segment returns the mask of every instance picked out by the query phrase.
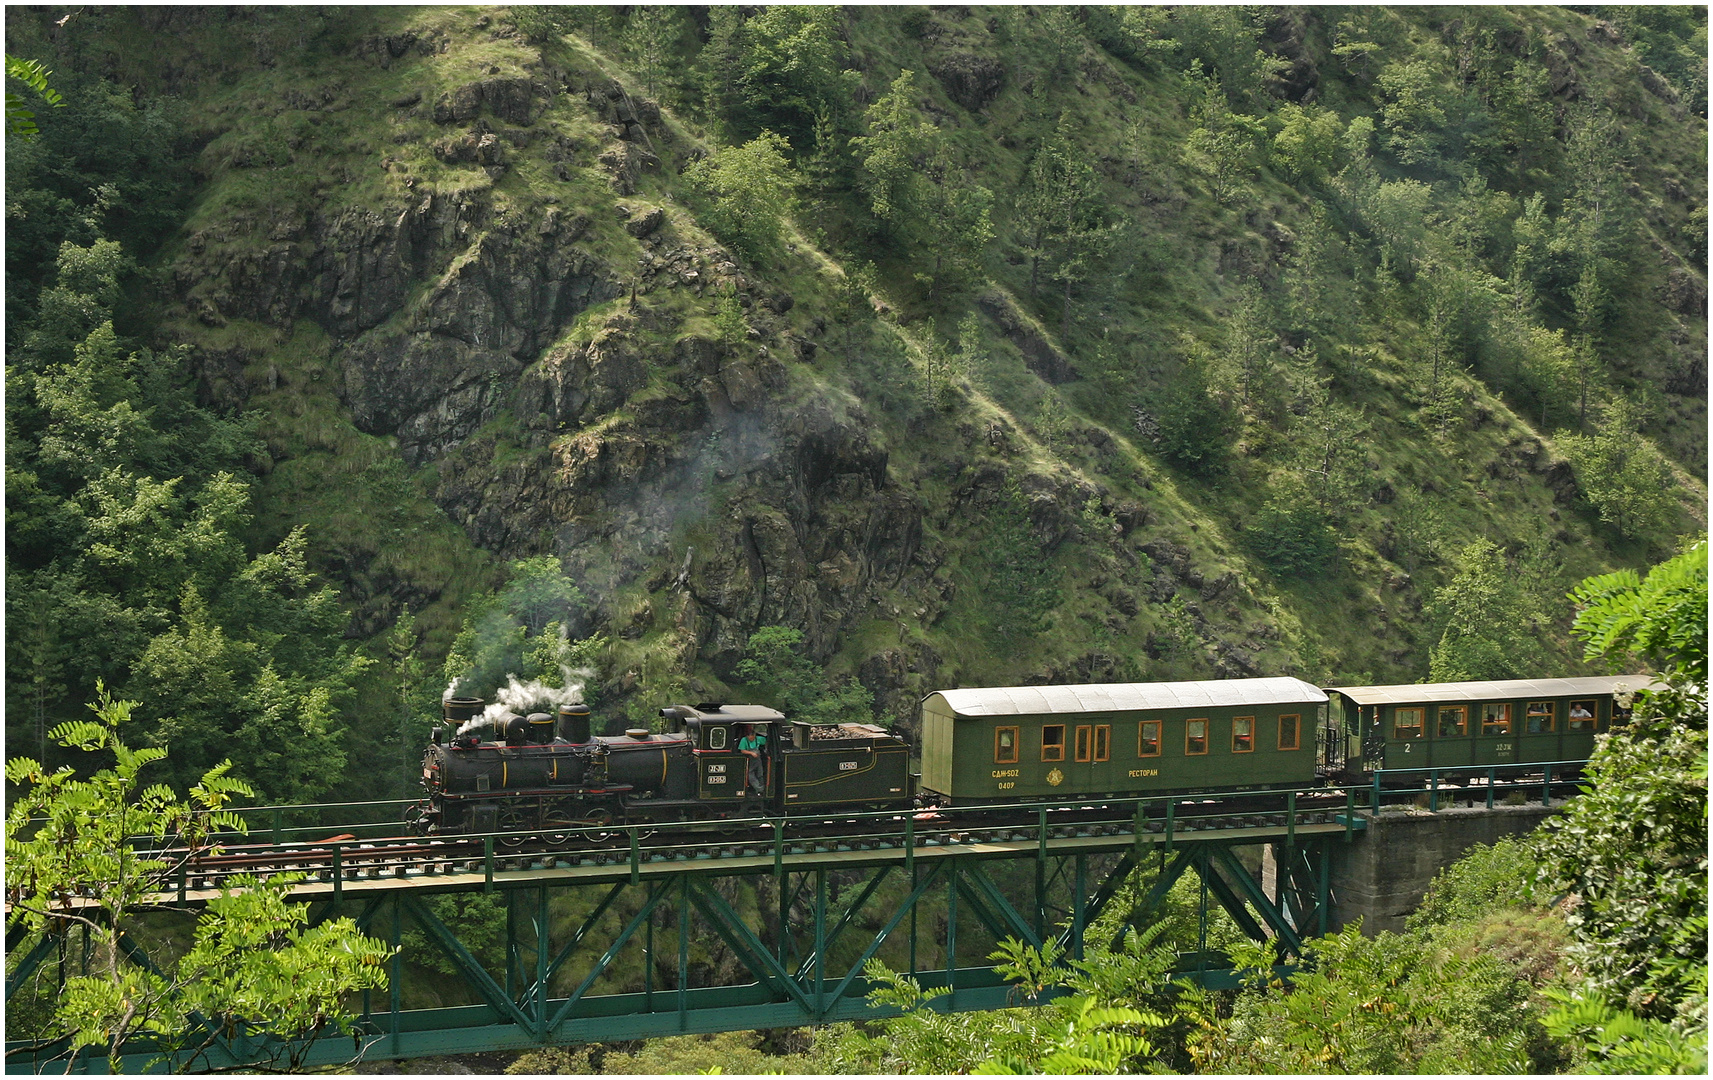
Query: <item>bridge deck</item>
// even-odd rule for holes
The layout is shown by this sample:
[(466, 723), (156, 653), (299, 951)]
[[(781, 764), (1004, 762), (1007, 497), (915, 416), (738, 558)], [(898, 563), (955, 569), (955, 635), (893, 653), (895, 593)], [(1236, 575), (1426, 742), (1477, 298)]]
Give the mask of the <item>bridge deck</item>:
[[(529, 862), (528, 868), (495, 869), (490, 878), (494, 889), (542, 885), (594, 885), (700, 871), (722, 875), (767, 874), (779, 867), (788, 872), (861, 868), (918, 861), (924, 863), (951, 857), (1016, 859), (1042, 854), (1043, 844), (1032, 838), (1024, 841), (978, 841), (923, 844), (912, 851), (901, 846), (862, 850), (825, 850), (783, 853), (777, 862), (773, 853), (700, 857), (655, 852), (639, 860), (633, 873), (629, 860), (596, 864), (586, 859), (573, 862), (575, 855), (560, 855), (548, 866), (548, 856), (495, 855), (497, 864)], [(403, 889), (463, 891), (487, 887), (490, 876), (485, 870), (447, 871), (419, 868), (347, 879), (306, 881), (291, 891), (293, 900), (329, 900), (336, 891), (352, 896)], [(1141, 843), (1147, 847), (1213, 841), (1229, 844), (1282, 842), (1289, 830), (1282, 825), (1179, 831), (1169, 840), (1160, 833), (1145, 833)], [(1043, 851), (1053, 857), (1121, 851), (1136, 847), (1137, 839), (1132, 832), (1109, 835), (1048, 838)], [(1345, 833), (1366, 826), (1359, 816), (1348, 826), (1343, 822), (1297, 826), (1288, 832), (1304, 839)], [(186, 891), (187, 903), (220, 895), (218, 889)]]

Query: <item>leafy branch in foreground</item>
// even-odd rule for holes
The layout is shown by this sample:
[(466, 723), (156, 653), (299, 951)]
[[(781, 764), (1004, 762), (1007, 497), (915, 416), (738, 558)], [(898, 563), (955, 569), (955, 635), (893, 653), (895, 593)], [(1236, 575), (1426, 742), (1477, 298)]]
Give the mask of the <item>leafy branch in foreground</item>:
[(935, 1009), (944, 991), (925, 991), (915, 979), (872, 959), (863, 971), (873, 987), (867, 998), (872, 1007), (898, 1010), (903, 1015), (876, 1021), (879, 1038), (850, 1028), (816, 1051), (841, 1069), (911, 1073), (965, 1071), (980, 1074), (1110, 1074), (1138, 1069), (1161, 1051), (1147, 1033), (1167, 1027), (1171, 1020), (1142, 1005), (1169, 980), (1172, 949), (1158, 943), (1163, 923), (1110, 949), (1090, 945), (1086, 959), (1066, 961), (1062, 947), (1053, 939), (1038, 947), (1007, 937), (991, 955), (996, 972), (1013, 984), (1013, 1000), (1040, 1006), (952, 1016)]
[(1656, 1066), (1705, 1071), (1707, 1011), (1707, 541), (1703, 539), (1682, 554), (1655, 567), (1644, 577), (1627, 570), (1587, 579), (1571, 595), (1580, 608), (1572, 630), (1585, 642), (1589, 658), (1644, 658), (1664, 684), (1636, 692), (1631, 722), (1601, 736), (1588, 769), (1591, 787), (1545, 826), (1538, 886), (1565, 899), (1567, 921), (1577, 941), (1570, 954), (1582, 965), (1584, 980), (1547, 1021), (1557, 1034), (1575, 1040), (1595, 1071), (1653, 1071)]
[[(37, 60), (26, 60), (5, 54), (5, 73), (8, 78), (19, 80), (36, 92), (50, 107), (64, 107), (65, 103), (58, 92), (49, 85), (48, 80), (52, 74)], [(34, 112), (26, 107), (22, 95), (7, 91), (5, 97), (7, 133), (33, 139), (39, 132)]]
[(267, 1060), (297, 1065), (310, 1041), (327, 1029), (350, 1026), (339, 1002), (354, 990), (384, 985), (390, 947), (362, 936), (350, 919), (336, 919), (304, 932), (305, 911), (284, 898), (294, 878), (237, 881), (200, 916), (192, 949), (175, 964), (157, 964), (136, 947), (141, 905), (158, 903), (193, 858), (215, 852), (220, 831), (244, 832), (244, 822), (231, 807), (235, 798), (254, 794), (245, 782), (229, 776), (230, 762), (215, 766), (181, 799), (165, 784), (142, 785), (141, 771), (168, 755), (164, 748), (130, 749), (119, 736), (136, 702), (116, 701), (98, 682), (95, 721), (67, 721), (49, 733), (57, 744), (89, 753), (111, 752), (116, 764), (81, 780), (70, 766), (49, 773), (35, 760), (15, 757), (5, 765), (8, 783), (25, 787), (8, 812), (6, 827), (7, 930), (37, 935), (80, 929), (93, 954), (87, 972), (66, 978), (53, 1014), (58, 1033), (68, 1037), (71, 1056), (88, 1046), (104, 1047), (109, 1072), (120, 1072), (127, 1043), (144, 1036), (171, 1068), (190, 1068), (223, 1037), (242, 1027)]

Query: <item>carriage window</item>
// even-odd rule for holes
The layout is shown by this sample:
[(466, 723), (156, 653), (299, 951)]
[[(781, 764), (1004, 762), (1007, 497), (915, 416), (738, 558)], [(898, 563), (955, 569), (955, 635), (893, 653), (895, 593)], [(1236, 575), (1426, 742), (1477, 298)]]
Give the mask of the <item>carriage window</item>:
[(1394, 711), (1394, 739), (1413, 739), (1423, 737), (1424, 710), (1420, 708), (1399, 708)]
[(1075, 760), (1079, 762), (1089, 762), (1092, 758), (1092, 728), (1088, 725), (1081, 725), (1075, 729)]
[(1207, 754), (1208, 750), (1207, 725), (1208, 721), (1204, 719), (1193, 719), (1187, 721), (1186, 732), (1186, 744), (1185, 753), (1190, 756)]
[(1555, 730), (1555, 703), (1550, 701), (1529, 702), (1527, 706), (1526, 723), (1526, 731), (1531, 734), (1550, 733)]
[(1065, 749), (1065, 725), (1044, 725), (1042, 730), (1041, 761), (1063, 761)]
[(1232, 753), (1245, 753), (1253, 751), (1253, 739), (1254, 717), (1234, 717), (1232, 733)]
[(1296, 714), (1286, 714), (1279, 716), (1278, 749), (1282, 751), (1300, 749), (1300, 716)]
[(1139, 727), (1138, 757), (1150, 757), (1161, 756), (1161, 721), (1141, 721)]
[(1481, 735), (1486, 736), (1511, 734), (1511, 704), (1486, 704), (1482, 706), (1481, 727)]
[(1110, 760), (1111, 729), (1110, 725), (1097, 725), (1094, 729), (1094, 761), (1099, 762)]
[(1441, 706), (1438, 711), (1438, 720), (1437, 735), (1442, 738), (1461, 737), (1467, 733), (1467, 710), (1464, 706), (1448, 707)]
[(1595, 729), (1595, 722), (1598, 711), (1597, 701), (1593, 700), (1571, 701), (1568, 716), (1568, 731), (1591, 731)]
[(725, 726), (713, 726), (706, 729), (708, 749), (719, 750), (726, 748), (727, 734)]
[(1017, 763), (1019, 759), (1019, 727), (1001, 727), (996, 729), (994, 761), (1000, 764)]

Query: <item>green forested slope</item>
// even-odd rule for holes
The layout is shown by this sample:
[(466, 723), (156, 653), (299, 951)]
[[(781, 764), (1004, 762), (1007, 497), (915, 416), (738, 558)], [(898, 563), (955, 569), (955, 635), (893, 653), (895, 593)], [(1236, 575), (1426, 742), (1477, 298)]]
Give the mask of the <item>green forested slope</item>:
[[(287, 768), (262, 745), (271, 732), (322, 751), (265, 792), (382, 791), (345, 762), (400, 761), (400, 791), (457, 630), (514, 559), (553, 555), (581, 595), (557, 606), (605, 713), (645, 717), (667, 699), (820, 692), (906, 719), (923, 691), (960, 683), (1275, 675), (1382, 681), (1573, 672), (1563, 590), (1586, 573), (1653, 562), (1705, 527), (1705, 11), (1686, 8), (10, 9), (7, 52), (43, 60), (70, 104), (41, 114), (41, 137), (8, 143), (8, 726), (13, 739), (79, 710), (97, 677), (146, 702), (139, 714), (196, 755), (241, 746), (253, 772)], [(795, 629), (821, 686), (757, 642), (766, 626)], [(349, 618), (316, 599), (310, 568), (336, 588)], [(399, 658), (417, 635), (421, 676)]]

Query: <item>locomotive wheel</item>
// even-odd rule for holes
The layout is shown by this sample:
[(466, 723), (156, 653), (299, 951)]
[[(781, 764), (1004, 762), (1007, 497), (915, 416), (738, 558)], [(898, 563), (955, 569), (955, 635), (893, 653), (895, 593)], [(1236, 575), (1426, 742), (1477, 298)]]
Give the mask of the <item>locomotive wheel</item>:
[[(596, 829), (610, 825), (613, 820), (613, 814), (609, 808), (601, 806), (596, 806), (587, 809), (582, 815), (579, 822), (582, 827)], [(611, 834), (606, 832), (591, 832), (583, 834), (590, 843), (598, 843), (603, 842), (609, 838)]]
[[(510, 806), (502, 809), (498, 816), (498, 830), (503, 833), (518, 832), (532, 828), (533, 824), (527, 811), (520, 807)], [(504, 836), (499, 839), (500, 844), (507, 847), (516, 848), (523, 846), (529, 838), (522, 836)]]

